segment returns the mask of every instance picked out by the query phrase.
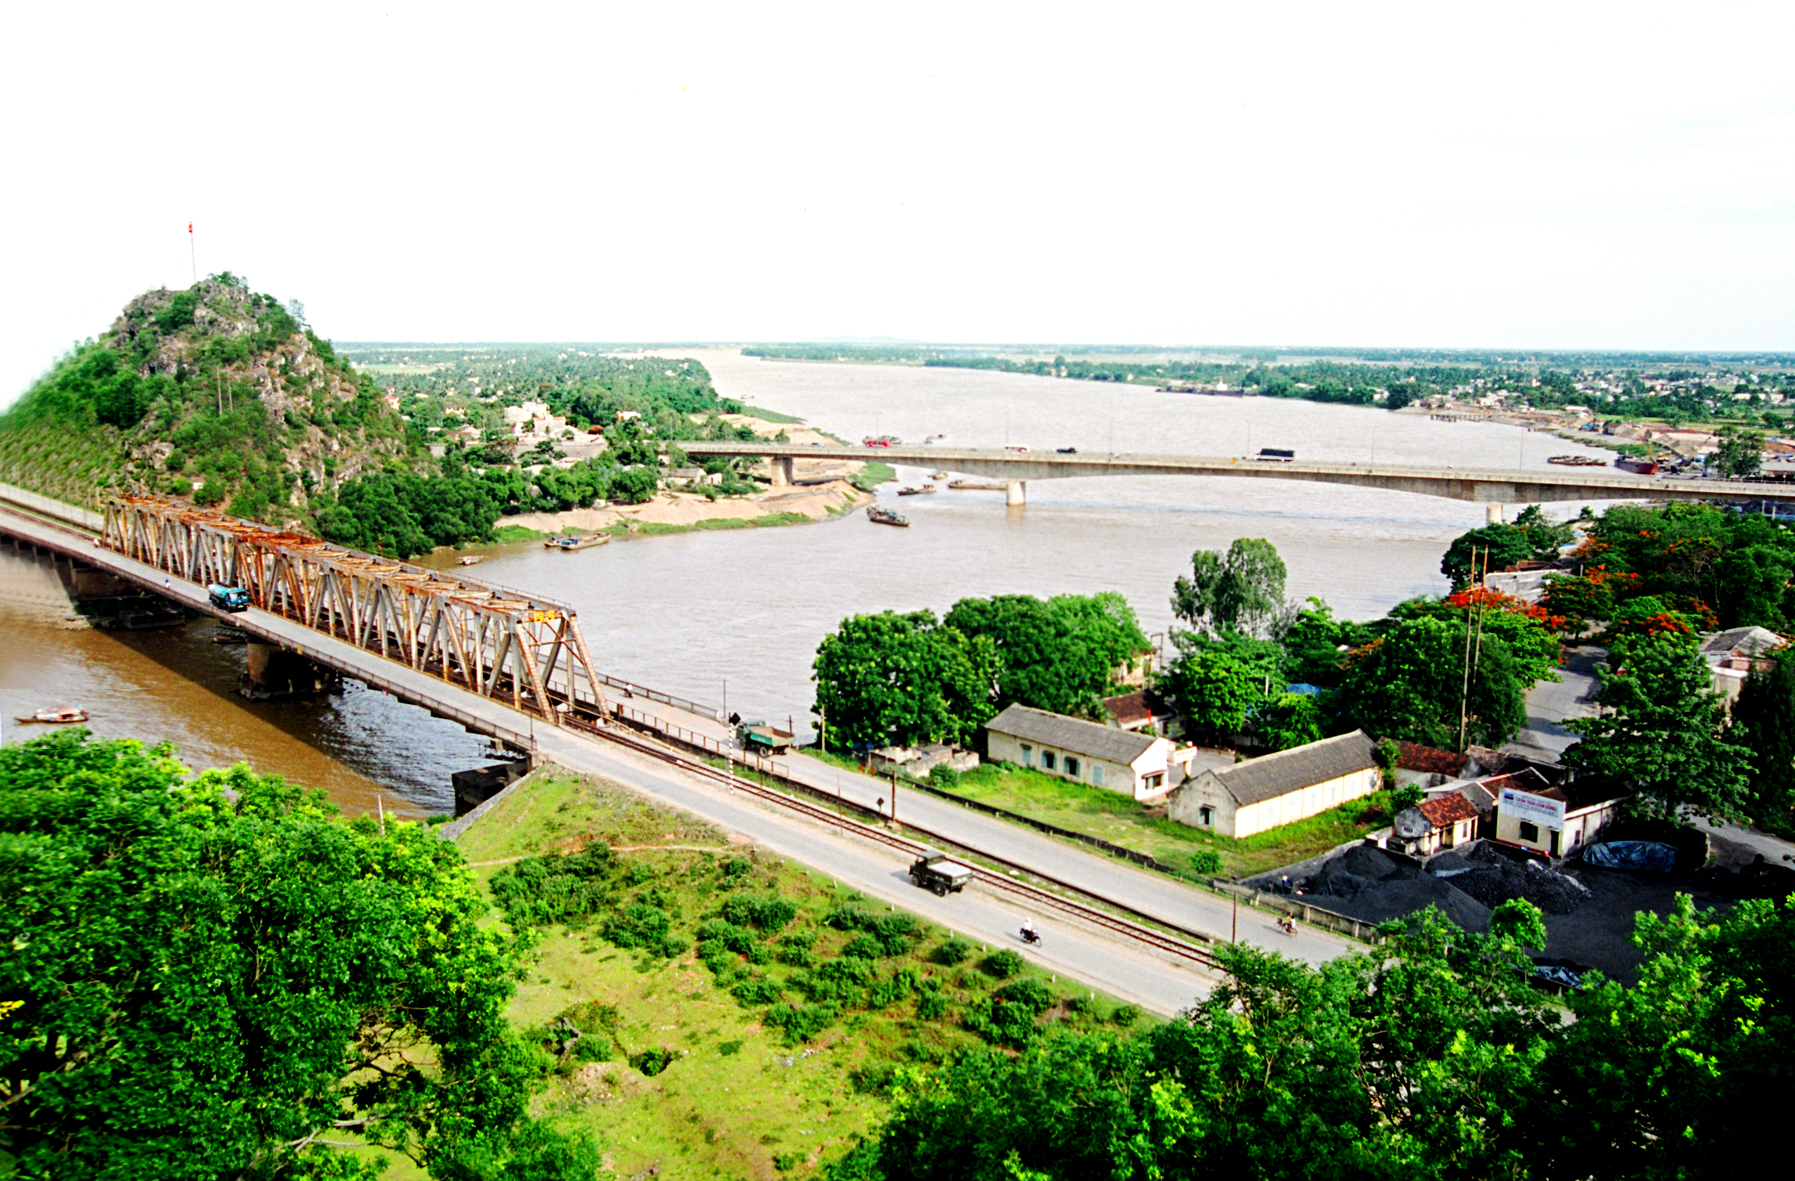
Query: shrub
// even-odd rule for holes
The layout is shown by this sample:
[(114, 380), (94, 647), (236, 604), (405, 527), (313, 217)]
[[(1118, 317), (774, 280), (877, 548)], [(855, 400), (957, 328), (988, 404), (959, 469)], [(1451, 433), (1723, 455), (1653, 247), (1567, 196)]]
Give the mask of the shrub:
[(748, 955), (757, 942), (755, 934), (746, 928), (738, 926), (726, 919), (719, 918), (707, 920), (699, 926), (696, 934), (699, 940), (705, 942), (716, 942), (736, 955)]
[(760, 895), (738, 894), (727, 899), (721, 909), (722, 916), (731, 923), (776, 933), (790, 923), (797, 913), (797, 906), (789, 900), (773, 895)]
[(871, 934), (859, 933), (840, 950), (843, 957), (853, 957), (869, 960), (876, 959), (885, 954), (885, 945)]
[(787, 936), (780, 942), (779, 961), (797, 967), (809, 967), (814, 961), (815, 931), (801, 931)]
[(731, 994), (745, 1007), (751, 1007), (769, 1004), (779, 1001), (781, 990), (777, 983), (763, 976), (756, 975), (735, 985), (731, 990)]
[(1002, 949), (987, 956), (980, 964), (981, 969), (988, 975), (997, 979), (1007, 979), (1023, 969), (1027, 962), (1016, 952), (1009, 949)]
[(1133, 1025), (1140, 1019), (1143, 1011), (1140, 1006), (1129, 1004), (1119, 1005), (1111, 1014), (1109, 1019), (1113, 1024), (1125, 1028)]
[(926, 991), (918, 996), (915, 1009), (917, 1017), (926, 1020), (934, 1020), (945, 1016), (948, 1010), (948, 999), (945, 993), (938, 991)]
[(608, 1061), (612, 1055), (613, 1046), (610, 1040), (602, 1034), (587, 1033), (575, 1042), (572, 1051), (572, 1056), (580, 1062)]
[(793, 1006), (788, 1004), (780, 1004), (769, 1009), (762, 1022), (769, 1027), (780, 1029), (785, 1035), (786, 1044), (793, 1045), (812, 1040), (836, 1020), (839, 1010), (835, 1004)]
[(1190, 854), (1190, 862), (1192, 870), (1199, 875), (1210, 876), (1220, 874), (1224, 866), (1220, 854), (1213, 850), (1200, 850)]
[(646, 1077), (652, 1077), (661, 1073), (671, 1064), (675, 1056), (671, 1051), (661, 1048), (650, 1048), (630, 1056), (628, 1060), (631, 1067)]
[(961, 778), (960, 772), (944, 763), (940, 763), (931, 768), (928, 774), (928, 782), (938, 789), (951, 791), (959, 786)]
[(1028, 1010), (1032, 1016), (1038, 1016), (1054, 1004), (1055, 996), (1047, 985), (1036, 979), (1023, 979), (1011, 983), (997, 990), (993, 995), (1000, 1002)]
[(749, 874), (752, 868), (752, 862), (745, 858), (734, 858), (722, 864), (720, 871), (720, 877), (727, 883), (742, 884), (742, 880)]
[(885, 1008), (906, 998), (916, 989), (916, 978), (912, 969), (902, 967), (890, 978), (875, 983), (868, 989), (867, 1002), (871, 1008)]
[(931, 957), (935, 963), (950, 967), (956, 966), (965, 961), (973, 952), (973, 943), (958, 936), (950, 936), (934, 949)]
[(668, 935), (670, 917), (662, 908), (643, 901), (637, 901), (612, 916), (604, 925), (602, 934), (610, 943), (623, 948), (642, 948), (660, 952)]

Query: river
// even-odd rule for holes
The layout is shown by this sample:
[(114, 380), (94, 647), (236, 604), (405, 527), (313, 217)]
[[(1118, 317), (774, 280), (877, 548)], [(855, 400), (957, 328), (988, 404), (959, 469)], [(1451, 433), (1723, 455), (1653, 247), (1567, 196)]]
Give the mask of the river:
[[(1292, 597), (1321, 596), (1344, 618), (1374, 617), (1404, 598), (1445, 589), (1437, 564), (1450, 539), (1484, 521), (1483, 506), (1403, 493), (1283, 481), (1182, 477), (1117, 477), (1030, 482), (1026, 507), (1006, 508), (1002, 492), (948, 492), (898, 500), (888, 484), (879, 497), (911, 518), (909, 530), (871, 525), (862, 513), (814, 525), (618, 539), (598, 549), (563, 554), (528, 545), (497, 548), (474, 574), (573, 603), (599, 667), (651, 687), (809, 729), (810, 665), (818, 641), (848, 615), (887, 609), (943, 611), (965, 595), (1122, 592), (1152, 635), (1168, 629), (1170, 587), (1195, 550), (1224, 548), (1238, 536), (1270, 539), (1286, 560)], [(1506, 427), (1295, 401), (1159, 393), (1150, 388), (948, 368), (772, 362), (712, 349), (699, 354), (724, 395), (796, 415), (845, 439), (884, 433), (915, 442), (940, 433), (947, 445), (1248, 455), (1263, 446), (1290, 448), (1306, 459), (1541, 469), (1548, 455), (1586, 450), (1557, 438)], [(487, 761), (485, 744), (452, 725), (358, 686), (323, 701), (248, 703), (233, 692), (242, 650), (211, 644), (209, 620), (171, 631), (129, 635), (60, 629), (52, 578), (43, 566), (0, 550), (0, 621), (16, 639), (0, 653), (0, 707), (8, 715), (75, 701), (92, 711), (96, 733), (170, 738), (192, 766), (222, 766), (240, 759), (326, 791), (347, 810), (360, 813), (389, 791), (407, 812), (445, 810), (450, 772)], [(929, 473), (899, 469), (902, 482), (917, 482)]]

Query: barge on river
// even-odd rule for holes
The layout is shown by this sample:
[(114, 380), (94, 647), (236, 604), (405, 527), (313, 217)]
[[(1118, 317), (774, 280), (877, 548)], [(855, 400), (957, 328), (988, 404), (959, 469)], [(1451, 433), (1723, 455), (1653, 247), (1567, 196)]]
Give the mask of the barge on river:
[(867, 514), (868, 520), (874, 523), (907, 528), (910, 524), (907, 518), (897, 512), (877, 506), (868, 507)]
[(611, 536), (607, 533), (594, 533), (581, 536), (551, 537), (544, 542), (545, 548), (569, 552), (590, 548), (608, 543)]

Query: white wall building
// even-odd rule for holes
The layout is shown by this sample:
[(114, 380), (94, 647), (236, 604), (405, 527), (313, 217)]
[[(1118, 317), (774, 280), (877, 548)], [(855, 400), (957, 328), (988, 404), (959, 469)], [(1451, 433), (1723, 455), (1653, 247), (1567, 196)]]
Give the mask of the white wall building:
[(985, 725), (988, 759), (1009, 762), (1145, 800), (1157, 798), (1184, 777), (1195, 748), (1178, 749), (1167, 739), (1013, 704)]
[(1377, 790), (1382, 776), (1375, 759), (1376, 745), (1363, 731), (1357, 731), (1217, 769), (1206, 770), (1180, 784), (1168, 800), (1168, 815), (1181, 823), (1240, 838), (1303, 819)]

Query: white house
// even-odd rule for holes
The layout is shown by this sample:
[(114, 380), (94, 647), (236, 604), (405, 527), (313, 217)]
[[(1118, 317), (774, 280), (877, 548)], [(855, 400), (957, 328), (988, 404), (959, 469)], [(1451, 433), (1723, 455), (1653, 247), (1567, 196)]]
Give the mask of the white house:
[(1601, 780), (1572, 781), (1561, 785), (1543, 787), (1516, 774), (1484, 781), (1483, 786), (1496, 795), (1495, 840), (1525, 847), (1554, 858), (1565, 857), (1592, 841), (1614, 820), (1621, 803), (1631, 793)]
[(1382, 776), (1375, 759), (1376, 745), (1363, 731), (1358, 731), (1201, 773), (1182, 782), (1168, 800), (1168, 815), (1181, 823), (1240, 838), (1309, 817), (1378, 789)]
[(1701, 636), (1700, 653), (1709, 667), (1712, 687), (1730, 703), (1737, 700), (1746, 680), (1752, 671), (1767, 671), (1771, 665), (1769, 654), (1784, 646), (1787, 641), (1781, 636), (1762, 627), (1749, 626)]
[(1195, 748), (1177, 749), (1169, 739), (1012, 704), (985, 725), (988, 759), (1010, 762), (1145, 800), (1161, 796), (1185, 774)]

